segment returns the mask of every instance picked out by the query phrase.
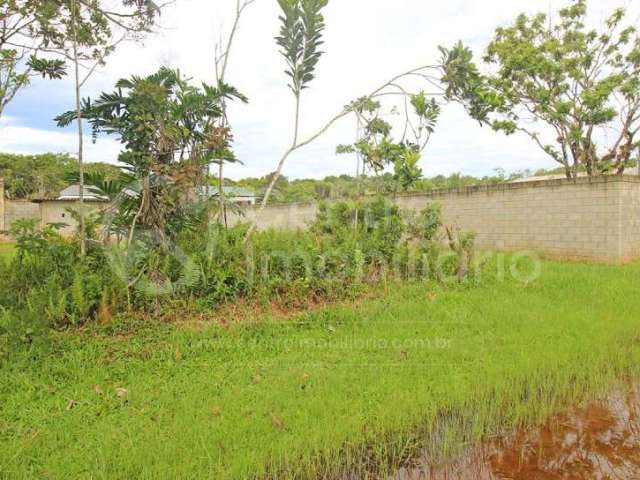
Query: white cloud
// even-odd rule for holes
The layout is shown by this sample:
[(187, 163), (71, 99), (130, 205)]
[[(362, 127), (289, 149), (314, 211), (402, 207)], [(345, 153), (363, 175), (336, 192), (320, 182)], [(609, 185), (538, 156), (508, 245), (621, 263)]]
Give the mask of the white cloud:
[[(482, 2), (471, 0), (452, 0), (444, 2), (416, 0), (331, 0), (326, 11), (326, 53), (319, 65), (316, 79), (302, 100), (302, 137), (316, 130), (351, 100), (369, 91), (395, 74), (413, 67), (438, 62), (437, 45), (450, 45), (461, 39), (480, 54), (496, 26), (509, 22), (520, 12), (555, 11), (568, 2), (559, 0), (494, 0)], [(278, 30), (278, 8), (276, 0), (257, 0), (245, 13), (234, 45), (227, 80), (249, 96), (249, 105), (233, 105), (230, 112), (235, 134), (237, 152), (245, 165), (227, 168), (233, 177), (264, 174), (274, 169), (281, 153), (291, 143), (292, 99), (283, 74), (284, 65), (273, 39)], [(84, 95), (111, 88), (116, 78), (133, 74), (148, 74), (166, 62), (198, 80), (213, 80), (213, 44), (230, 27), (235, 0), (178, 0), (162, 16), (163, 32), (141, 44), (124, 44), (109, 60), (108, 66), (91, 80)], [(507, 137), (481, 128), (455, 106), (446, 109), (422, 161), (423, 168), (427, 174), (450, 173), (456, 171), (488, 175), (496, 167), (512, 170), (555, 165), (524, 136)], [(335, 145), (353, 140), (355, 125), (351, 119), (339, 123), (324, 137), (290, 158), (284, 173), (292, 177), (320, 177), (331, 174), (352, 173), (355, 168), (353, 159), (334, 156)], [(67, 151), (73, 151), (73, 137), (63, 133), (52, 134), (23, 127), (11, 135), (0, 130), (0, 148), (6, 149), (10, 138), (10, 148), (25, 150), (36, 148), (50, 150), (59, 145)], [(629, 19), (636, 20), (639, 10), (639, 0), (589, 0), (593, 22), (599, 22), (619, 3), (625, 2), (631, 11)], [(62, 89), (68, 102), (71, 85), (40, 82), (30, 93), (47, 102), (62, 97)], [(115, 160), (118, 150), (116, 142), (102, 139), (91, 150), (93, 158)]]
[[(12, 153), (57, 152), (77, 155), (78, 135), (69, 131), (60, 131), (39, 129), (19, 124), (17, 119), (13, 117), (5, 117), (0, 122), (0, 151)], [(93, 144), (90, 137), (84, 136), (85, 158), (89, 162), (95, 162), (108, 160), (114, 162), (120, 150), (120, 144), (112, 139), (101, 139), (97, 144)]]

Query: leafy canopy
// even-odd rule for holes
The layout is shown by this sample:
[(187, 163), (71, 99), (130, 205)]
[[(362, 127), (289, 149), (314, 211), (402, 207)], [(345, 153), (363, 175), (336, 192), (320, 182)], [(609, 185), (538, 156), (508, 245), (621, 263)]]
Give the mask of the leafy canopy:
[(640, 123), (640, 40), (634, 26), (623, 26), (625, 9), (615, 9), (598, 30), (586, 26), (587, 5), (585, 0), (573, 0), (569, 6), (560, 10), (556, 19), (543, 14), (529, 16), (522, 13), (511, 26), (498, 28), (484, 58), (494, 73), (482, 76), (473, 63), (470, 51), (459, 44), (450, 50), (443, 49), (443, 66), (449, 94), (471, 99), (469, 112), (473, 117), (508, 135), (518, 132), (524, 132), (548, 155), (562, 166), (570, 178), (583, 168), (589, 175), (611, 171), (622, 173), (630, 162), (632, 153), (640, 146), (637, 139)]
[(346, 107), (355, 114), (363, 128), (362, 133), (354, 144), (346, 145), (339, 145), (336, 150), (338, 154), (357, 153), (363, 162), (363, 170), (368, 169), (377, 175), (381, 174), (387, 166), (392, 166), (394, 171), (394, 179), (403, 190), (407, 190), (416, 184), (422, 177), (422, 171), (418, 165), (422, 152), (426, 146), (434, 130), (441, 111), (441, 107), (434, 98), (430, 98), (426, 92), (422, 91), (416, 94), (406, 96), (413, 112), (406, 111), (406, 117), (405, 128), (401, 139), (397, 140), (393, 138), (391, 124), (382, 118), (380, 101), (367, 97), (360, 98)]
[[(96, 100), (84, 99), (82, 106), (82, 115), (92, 126), (94, 138), (101, 134), (115, 135), (125, 146), (118, 159), (136, 182), (130, 188), (139, 192), (134, 202), (127, 202), (129, 212), (140, 210), (138, 220), (158, 237), (163, 237), (169, 221), (184, 205), (192, 191), (202, 183), (204, 168), (212, 162), (236, 160), (230, 145), (233, 139), (230, 129), (223, 125), (222, 101), (234, 99), (246, 101), (245, 97), (232, 87), (223, 83), (213, 86), (204, 83), (199, 87), (193, 85), (176, 70), (163, 67), (157, 72), (147, 77), (135, 77), (118, 80), (115, 91), (100, 94)], [(76, 118), (76, 111), (69, 111), (55, 118), (59, 126), (66, 126)]]
[(77, 42), (80, 60), (101, 63), (107, 55), (111, 53), (121, 38), (134, 38), (152, 27), (160, 10), (152, 0), (119, 0), (112, 2), (97, 0), (0, 0), (0, 116), (6, 106), (20, 90), (29, 84), (31, 77), (39, 75), (57, 80), (66, 74), (66, 62), (72, 59), (73, 17), (76, 22)]
[(322, 34), (325, 27), (324, 18), (321, 12), (329, 0), (278, 0), (282, 13), (280, 17), (281, 25), (280, 34), (276, 38), (276, 42), (281, 48), (281, 52), (287, 63), (287, 68), (285, 72), (290, 78), (289, 86), (297, 97), (314, 78), (314, 72), (323, 52), (319, 49), (323, 43)]

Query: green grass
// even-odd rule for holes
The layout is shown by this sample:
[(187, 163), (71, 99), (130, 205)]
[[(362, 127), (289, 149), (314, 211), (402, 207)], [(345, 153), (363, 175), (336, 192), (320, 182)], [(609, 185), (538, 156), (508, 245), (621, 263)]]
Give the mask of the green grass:
[[(390, 286), (385, 296), (356, 305), (335, 306), (286, 321), (194, 331), (172, 325), (140, 329), (135, 335), (117, 337), (87, 333), (57, 335), (47, 355), (14, 354), (0, 369), (0, 478), (181, 478), (241, 479), (262, 476), (303, 478), (334, 474), (341, 469), (370, 471), (381, 465), (393, 466), (417, 451), (431, 435), (435, 453), (453, 451), (464, 441), (478, 440), (504, 427), (538, 422), (554, 409), (610, 388), (616, 380), (635, 374), (640, 356), (640, 297), (637, 293), (640, 264), (625, 267), (544, 262), (540, 279), (528, 284), (492, 279), (478, 287), (447, 289), (423, 285)], [(127, 388), (127, 396), (117, 396), (117, 388)]]
[(15, 247), (13, 243), (8, 243), (0, 242), (0, 259), (9, 259), (13, 256), (15, 251)]

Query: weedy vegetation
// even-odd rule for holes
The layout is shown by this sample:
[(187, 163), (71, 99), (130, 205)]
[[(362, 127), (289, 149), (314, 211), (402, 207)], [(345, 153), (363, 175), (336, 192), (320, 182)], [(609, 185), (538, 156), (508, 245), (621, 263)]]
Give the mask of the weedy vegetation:
[(439, 459), (502, 429), (539, 422), (556, 408), (577, 402), (637, 374), (640, 347), (637, 317), (640, 300), (632, 293), (640, 264), (618, 267), (544, 261), (539, 279), (526, 283), (492, 274), (499, 262), (489, 262), (484, 283), (476, 286), (445, 286), (432, 282), (388, 284), (385, 294), (365, 302), (347, 302), (285, 320), (267, 317), (224, 327), (217, 324), (195, 330), (176, 324), (115, 324), (105, 328), (53, 333), (46, 349), (17, 351), (0, 367), (0, 466), (8, 478), (31, 478), (35, 476), (117, 478), (145, 477), (216, 478), (337, 478), (345, 472), (361, 477), (392, 471), (427, 448)]
[[(64, 75), (68, 59), (75, 66), (76, 108), (55, 118), (61, 128), (76, 122), (79, 135), (78, 163), (68, 158), (6, 158), (8, 195), (25, 199), (57, 190), (63, 172), (77, 174), (81, 194), (69, 217), (79, 226), (75, 236), (64, 239), (57, 224), (41, 227), (33, 220), (14, 221), (7, 232), (15, 244), (0, 244), (0, 478), (336, 478), (381, 478), (426, 452), (436, 461), (508, 428), (538, 423), (553, 411), (637, 378), (640, 357), (639, 296), (635, 293), (640, 264), (612, 266), (540, 261), (528, 255), (476, 253), (474, 234), (444, 223), (438, 205), (429, 203), (421, 212), (402, 212), (389, 198), (367, 195), (414, 190), (424, 183), (420, 162), (444, 108), (456, 101), (475, 119), (507, 133), (526, 132), (569, 176), (621, 173), (634, 162), (640, 118), (640, 42), (634, 28), (623, 28), (624, 11), (615, 10), (602, 34), (585, 30), (586, 1), (574, 0), (555, 26), (543, 16), (520, 16), (513, 27), (499, 28), (485, 60), (498, 68), (493, 75), (482, 74), (464, 44), (442, 49), (441, 61), (400, 73), (375, 90), (348, 103), (316, 132), (303, 138), (305, 92), (312, 84), (323, 54), (326, 0), (279, 0), (281, 27), (276, 41), (284, 60), (294, 103), (290, 142), (269, 176), (258, 180), (262, 201), (255, 213), (260, 216), (271, 198), (287, 198), (282, 173), (293, 154), (319, 138), (347, 116), (358, 124), (357, 138), (336, 150), (356, 158), (357, 177), (341, 186), (355, 199), (320, 204), (316, 220), (301, 231), (258, 230), (256, 223), (242, 223), (242, 209), (225, 195), (224, 164), (237, 162), (228, 105), (250, 100), (225, 80), (232, 44), (242, 15), (254, 0), (237, 0), (235, 20), (227, 43), (215, 49), (216, 84), (196, 84), (176, 70), (161, 66), (155, 74), (119, 79), (112, 91), (81, 100), (81, 88), (113, 48), (114, 24), (136, 37), (149, 33), (160, 11), (153, 1), (123, 1), (123, 11), (103, 10), (101, 2), (60, 2), (59, 9), (32, 0), (6, 11), (19, 37), (31, 41), (21, 51), (0, 42), (9, 87), (0, 98), (0, 113), (36, 72), (54, 79)], [(102, 166), (84, 170), (82, 120), (91, 127), (95, 141), (108, 135), (121, 143), (120, 168)], [(261, 306), (265, 313), (223, 318), (214, 314), (235, 303)], [(99, 212), (84, 210), (84, 184), (106, 201)], [(530, 130), (531, 118), (554, 126), (559, 138), (549, 140)], [(600, 130), (615, 131), (613, 144), (599, 147), (595, 140)], [(399, 113), (404, 129), (383, 120), (387, 109)], [(78, 67), (81, 60), (97, 62), (81, 81)], [(38, 59), (30, 45), (49, 45), (47, 59)], [(316, 198), (332, 197), (321, 184)], [(622, 114), (622, 125), (612, 130), (612, 122)]]
[(14, 254), (15, 248), (13, 243), (5, 242), (7, 243), (0, 243), (0, 259), (6, 260), (11, 258)]
[[(255, 233), (249, 245), (245, 241), (248, 225), (226, 228), (211, 219), (207, 208), (199, 211), (183, 224), (171, 249), (159, 248), (145, 237), (124, 248), (118, 244), (103, 244), (96, 238), (88, 242), (86, 255), (81, 255), (77, 239), (64, 239), (53, 225), (39, 230), (32, 220), (15, 221), (9, 233), (15, 240), (15, 255), (0, 264), (0, 303), (2, 307), (0, 329), (1, 351), (6, 355), (14, 348), (29, 348), (51, 329), (62, 329), (94, 323), (110, 323), (114, 316), (142, 314), (158, 317), (164, 312), (176, 310), (202, 312), (233, 301), (252, 301), (264, 304), (274, 302), (286, 308), (356, 296), (368, 285), (384, 283), (392, 279), (472, 282), (481, 268), (462, 252), (441, 245), (440, 237), (444, 236), (438, 205), (425, 208), (419, 215), (403, 213), (388, 200), (381, 198), (370, 201), (322, 205), (317, 221), (306, 231), (265, 231)], [(89, 223), (88, 233), (97, 235)]]

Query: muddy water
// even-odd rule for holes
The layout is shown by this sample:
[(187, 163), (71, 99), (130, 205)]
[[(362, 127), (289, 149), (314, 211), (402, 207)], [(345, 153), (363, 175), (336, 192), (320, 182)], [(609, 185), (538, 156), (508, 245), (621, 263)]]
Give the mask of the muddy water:
[(393, 478), (399, 480), (479, 480), (510, 479), (518, 480), (593, 479), (614, 479), (627, 480), (640, 479), (640, 390), (636, 388), (628, 392), (613, 394), (604, 400), (596, 402), (582, 408), (572, 408), (553, 417), (540, 427), (525, 429), (472, 450), (469, 454), (446, 466), (434, 467), (423, 461), (410, 469), (403, 469)]

